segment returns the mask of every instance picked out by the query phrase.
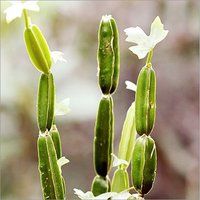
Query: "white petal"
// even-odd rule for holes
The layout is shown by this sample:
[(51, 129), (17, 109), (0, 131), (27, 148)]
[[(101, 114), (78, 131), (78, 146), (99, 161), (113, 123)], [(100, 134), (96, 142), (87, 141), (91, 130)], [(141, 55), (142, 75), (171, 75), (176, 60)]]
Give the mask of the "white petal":
[(124, 30), (125, 32), (128, 37), (127, 36), (126, 41), (131, 42), (138, 44), (140, 44), (145, 45), (148, 41), (148, 37), (141, 28), (137, 26), (138, 27), (133, 28), (133, 27), (128, 28)]
[(64, 53), (63, 53), (59, 51), (52, 51), (51, 54), (52, 59), (55, 64), (57, 61), (63, 62), (67, 62), (63, 57)]
[(112, 155), (114, 159), (113, 162), (113, 167), (116, 167), (123, 164), (128, 166), (128, 162), (126, 160), (120, 159), (115, 155), (113, 153), (110, 155)]
[(74, 194), (75, 194), (81, 199), (86, 200), (90, 200), (94, 198), (94, 196), (92, 192), (90, 191), (89, 191), (85, 193), (82, 191), (78, 189), (74, 188), (73, 191), (74, 189)]
[(168, 32), (168, 30), (164, 30), (164, 26), (161, 22), (160, 17), (159, 19), (158, 15), (152, 23), (151, 26), (150, 39), (151, 41), (154, 46), (161, 41), (167, 36)]
[(126, 200), (132, 195), (130, 193), (126, 191), (127, 192), (121, 192), (112, 197), (112, 200)]
[(61, 156), (61, 158), (57, 160), (58, 165), (60, 168), (64, 165), (70, 162), (70, 161), (63, 156), (62, 158)]
[(141, 59), (145, 57), (149, 51), (153, 49), (157, 43), (158, 43), (164, 39), (168, 33), (168, 31), (163, 29), (163, 25), (161, 22), (159, 17), (156, 17), (151, 26), (151, 31), (149, 36), (146, 35), (143, 30), (139, 27), (134, 27), (136, 28), (131, 27), (124, 30), (127, 36), (126, 41), (136, 43), (137, 45), (129, 48), (133, 53), (137, 55), (139, 59)]
[(24, 2), (24, 6), (23, 4), (24, 9), (25, 9), (33, 11), (37, 11), (37, 13), (40, 9), (38, 5), (37, 6), (38, 1), (28, 1)]
[(109, 199), (109, 198), (114, 196), (118, 194), (115, 192), (106, 192), (108, 193), (104, 193), (95, 197), (94, 199), (97, 200), (105, 200)]
[(67, 98), (58, 103), (56, 103), (55, 108), (55, 115), (58, 115), (56, 116), (60, 115), (64, 115), (70, 112), (69, 103), (70, 105), (70, 100), (71, 99)]
[(6, 15), (6, 19), (7, 23), (9, 23), (13, 20), (18, 17), (21, 17), (23, 10), (23, 4), (19, 1), (15, 2), (13, 2), (11, 6), (4, 10), (4, 12)]
[(7, 23), (9, 23), (13, 20), (18, 17), (21, 17), (22, 15), (23, 9), (25, 9), (33, 11), (39, 11), (39, 6), (37, 5), (37, 1), (29, 1), (22, 3), (24, 2), (18, 1), (11, 1), (12, 5), (5, 10), (4, 12), (6, 15), (6, 19)]
[(152, 48), (147, 48), (140, 45), (136, 46), (129, 47), (129, 51), (130, 50), (135, 54), (137, 55), (139, 59), (141, 59), (145, 57), (146, 57), (146, 56), (151, 49)]
[(132, 91), (136, 92), (137, 87), (136, 84), (132, 83), (134, 82), (129, 81), (125, 81), (126, 87), (126, 89), (132, 90)]
[(61, 169), (62, 166), (70, 162), (69, 160), (64, 157), (61, 157), (61, 158), (57, 160), (57, 163), (60, 170), (60, 172), (62, 172)]

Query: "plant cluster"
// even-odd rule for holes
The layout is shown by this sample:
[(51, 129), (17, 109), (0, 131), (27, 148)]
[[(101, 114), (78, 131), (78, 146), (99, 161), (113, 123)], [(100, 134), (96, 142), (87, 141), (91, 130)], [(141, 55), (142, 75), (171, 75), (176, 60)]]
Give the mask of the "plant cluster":
[[(110, 15), (104, 15), (101, 20), (98, 33), (98, 49), (97, 53), (99, 86), (102, 92), (102, 96), (99, 105), (94, 131), (94, 167), (96, 174), (92, 183), (91, 190), (85, 193), (78, 189), (74, 189), (76, 195), (82, 199), (142, 199), (151, 189), (155, 179), (157, 167), (157, 161), (156, 144), (150, 135), (154, 127), (156, 114), (156, 75), (152, 63), (153, 50), (156, 45), (165, 38), (168, 32), (164, 29), (159, 17), (156, 17), (151, 26), (151, 31), (148, 37), (140, 27), (124, 29), (127, 36), (126, 41), (138, 44), (129, 48), (140, 59), (145, 58), (148, 54), (145, 66), (140, 71), (137, 81), (137, 86), (130, 81), (126, 81), (127, 88), (136, 92), (135, 99), (128, 110), (126, 116), (123, 126), (118, 151), (118, 156), (113, 155), (114, 127), (115, 122), (113, 109), (114, 105), (112, 95), (116, 90), (119, 82), (120, 66), (120, 53), (118, 28), (115, 19)], [(29, 57), (32, 63), (41, 73), (39, 81), (37, 104), (37, 119), (39, 131), (37, 144), (38, 148), (38, 163), (42, 190), (44, 199), (66, 199), (66, 188), (65, 181), (62, 175), (61, 166), (69, 162), (65, 157), (62, 157), (62, 149), (60, 135), (56, 125), (55, 114), (64, 114), (68, 112), (68, 100), (64, 100), (61, 104), (55, 104), (55, 86), (53, 74), (51, 72), (52, 63), (56, 60), (65, 61), (61, 52), (51, 52), (47, 42), (40, 29), (36, 25), (32, 24), (27, 12), (27, 10), (36, 11), (40, 11), (36, 1), (29, 1), (25, 2), (12, 2), (12, 6), (5, 10), (8, 23), (17, 17), (24, 15), (25, 23), (24, 40)], [(108, 175), (111, 167), (117, 167), (111, 181)], [(131, 183), (130, 183), (127, 169), (131, 162)], [(138, 194), (130, 194), (129, 191), (134, 189)]]

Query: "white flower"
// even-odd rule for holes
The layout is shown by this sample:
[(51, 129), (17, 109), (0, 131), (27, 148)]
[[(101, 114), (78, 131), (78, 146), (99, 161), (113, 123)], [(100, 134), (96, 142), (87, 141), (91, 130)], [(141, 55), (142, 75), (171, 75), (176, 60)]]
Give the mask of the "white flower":
[(18, 1), (10, 1), (12, 5), (6, 9), (5, 9), (4, 13), (6, 14), (6, 19), (7, 23), (9, 23), (13, 20), (18, 17), (20, 18), (22, 15), (22, 13), (24, 9), (32, 11), (38, 11), (40, 10), (38, 4), (37, 6), (37, 1), (28, 1), (24, 2)]
[(64, 53), (63, 53), (59, 51), (52, 51), (51, 53), (51, 57), (54, 63), (56, 63), (58, 61), (63, 62), (67, 62), (63, 57)]
[(115, 192), (109, 192), (101, 194), (101, 195), (96, 196), (95, 197), (91, 191), (89, 191), (85, 193), (82, 191), (78, 189), (74, 188), (74, 194), (76, 194), (80, 199), (85, 200), (106, 200), (112, 197), (117, 195), (117, 193)]
[(64, 157), (59, 158), (57, 161), (58, 167), (59, 165), (60, 173), (61, 171), (61, 167), (66, 164), (70, 162), (70, 161), (63, 156)]
[(126, 160), (120, 159), (115, 155), (112, 153), (111, 154), (113, 157), (114, 158), (113, 163), (113, 167), (115, 167), (119, 166), (123, 164), (127, 166), (128, 166), (128, 162)]
[(94, 200), (106, 200), (116, 195), (118, 193), (114, 192), (106, 192), (108, 193), (104, 193), (95, 197), (94, 196)]
[(67, 98), (58, 103), (56, 103), (55, 108), (55, 115), (58, 115), (56, 116), (60, 115), (64, 115), (70, 112), (69, 103), (70, 105), (70, 100), (71, 99)]
[(163, 40), (167, 35), (168, 34), (168, 30), (164, 30), (164, 27), (159, 17), (157, 16), (153, 22), (152, 21), (150, 34), (148, 37), (141, 28), (137, 26), (136, 28), (131, 27), (124, 30), (127, 36), (126, 41), (135, 43), (137, 44), (136, 46), (132, 46), (129, 48), (133, 53), (137, 55), (139, 59), (140, 59), (144, 58), (147, 54), (149, 52), (156, 46), (156, 44)]
[(74, 187), (74, 194), (76, 194), (80, 199), (85, 200), (108, 200), (110, 198), (113, 200), (126, 200), (132, 195), (129, 192), (125, 191), (123, 191), (119, 193), (113, 192), (109, 192), (101, 194), (101, 195), (96, 196), (95, 197), (91, 191), (89, 191), (85, 193), (82, 191), (78, 189), (75, 189)]
[(89, 191), (85, 193), (82, 191), (78, 189), (74, 188), (74, 194), (76, 194), (80, 199), (85, 200), (106, 200), (113, 196), (117, 194), (118, 193), (113, 192), (109, 192), (101, 194), (101, 195), (96, 196), (95, 197), (91, 191)]
[(86, 200), (94, 198), (94, 196), (92, 192), (90, 191), (89, 191), (85, 193), (82, 191), (78, 189), (74, 188), (73, 191), (74, 189), (74, 194), (76, 194), (80, 199), (85, 200)]
[(136, 84), (135, 84), (132, 82), (127, 80), (126, 82), (125, 80), (126, 88), (127, 89), (131, 90), (135, 92), (136, 92), (137, 87)]
[(130, 196), (131, 198), (131, 194), (130, 193), (126, 191), (121, 191), (123, 192), (118, 193), (111, 198), (113, 200), (127, 200)]

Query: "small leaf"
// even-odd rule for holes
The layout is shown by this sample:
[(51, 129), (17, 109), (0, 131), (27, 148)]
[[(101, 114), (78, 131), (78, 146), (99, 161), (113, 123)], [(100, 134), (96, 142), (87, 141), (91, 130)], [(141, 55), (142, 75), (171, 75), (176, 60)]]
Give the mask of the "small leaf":
[(113, 162), (113, 167), (116, 167), (122, 165), (127, 165), (128, 167), (128, 162), (126, 160), (120, 159), (115, 155), (113, 153), (110, 155), (112, 155), (114, 159)]
[(131, 90), (135, 92), (136, 92), (137, 87), (136, 84), (135, 84), (132, 82), (127, 80), (126, 82), (125, 80), (126, 88), (126, 89)]
[(58, 103), (56, 103), (55, 108), (55, 115), (58, 115), (56, 116), (60, 115), (64, 115), (70, 112), (69, 103), (70, 105), (70, 100), (71, 99), (67, 98)]
[(63, 57), (64, 55), (65, 54), (59, 51), (52, 51), (51, 54), (52, 59), (54, 63), (57, 63), (58, 61), (63, 62), (67, 62)]

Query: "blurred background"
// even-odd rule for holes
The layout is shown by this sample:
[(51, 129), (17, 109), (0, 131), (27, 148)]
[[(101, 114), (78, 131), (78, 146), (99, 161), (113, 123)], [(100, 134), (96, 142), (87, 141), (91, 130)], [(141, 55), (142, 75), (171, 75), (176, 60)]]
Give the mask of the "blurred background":
[[(115, 18), (118, 25), (120, 37), (121, 59), (120, 81), (118, 89), (114, 96), (115, 128), (115, 155), (117, 152), (123, 123), (128, 108), (134, 100), (134, 92), (125, 89), (125, 79), (136, 83), (138, 74), (145, 61), (139, 59), (127, 49), (132, 44), (125, 42), (124, 28), (139, 26), (149, 35), (150, 25), (158, 14), (169, 33), (166, 38), (155, 48), (153, 60), (153, 64), (157, 74), (157, 116), (155, 128), (151, 136), (156, 140), (158, 155), (158, 171), (153, 190), (145, 197), (149, 199), (182, 199), (195, 200), (199, 199), (198, 192), (199, 171), (198, 158), (199, 135), (198, 116), (199, 107), (198, 90), (199, 85), (198, 78), (199, 69), (198, 64), (199, 17), (198, 9), (199, 3), (194, 0), (166, 1), (162, 0), (150, 1), (141, 1), (39, 1), (40, 12), (29, 12), (33, 22), (39, 26), (47, 39), (50, 49), (64, 52), (67, 63), (59, 63), (52, 67), (57, 89), (57, 100), (59, 101), (69, 96), (71, 111), (67, 116), (57, 117), (57, 125), (61, 135), (64, 155), (70, 160), (69, 164), (63, 167), (63, 174), (67, 183), (68, 199), (77, 199), (73, 194), (73, 187), (86, 191), (90, 190), (91, 183), (95, 175), (93, 165), (92, 157), (93, 132), (96, 114), (101, 94), (97, 82), (97, 63), (96, 59), (98, 26), (102, 15), (110, 14)], [(4, 200), (17, 200), (42, 199), (37, 166), (37, 154), (36, 143), (38, 135), (36, 120), (36, 103), (38, 79), (40, 74), (32, 65), (27, 55), (24, 44), (23, 37), (24, 24), (23, 19), (17, 19), (6, 25), (5, 16), (2, 11), (10, 5), (8, 1), (1, 1), (1, 195)], [(111, 178), (114, 169), (110, 173)]]

